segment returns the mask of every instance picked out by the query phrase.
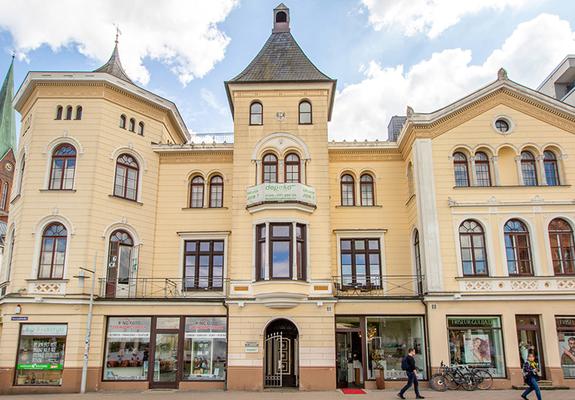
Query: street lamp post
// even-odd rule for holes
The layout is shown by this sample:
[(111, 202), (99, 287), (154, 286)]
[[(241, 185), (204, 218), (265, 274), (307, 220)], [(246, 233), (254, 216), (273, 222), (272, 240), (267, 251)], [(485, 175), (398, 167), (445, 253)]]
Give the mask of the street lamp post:
[(83, 274), (77, 277), (82, 280), (86, 278), (83, 272), (87, 272), (92, 274), (92, 281), (90, 293), (89, 303), (89, 307), (86, 326), (85, 344), (83, 358), (83, 362), (80, 393), (84, 394), (86, 390), (89, 354), (91, 337), (91, 330), (93, 311), (94, 295), (96, 276), (96, 260), (97, 256), (95, 254), (94, 258), (93, 269), (91, 270), (83, 267), (79, 267)]

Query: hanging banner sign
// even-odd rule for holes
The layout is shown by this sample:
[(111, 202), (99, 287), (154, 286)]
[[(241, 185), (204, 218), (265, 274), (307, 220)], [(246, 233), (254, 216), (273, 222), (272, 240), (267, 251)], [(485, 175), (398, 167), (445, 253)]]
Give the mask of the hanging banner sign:
[(267, 183), (247, 188), (247, 205), (249, 206), (255, 204), (267, 202), (300, 202), (313, 205), (316, 205), (316, 194), (314, 188), (298, 183)]

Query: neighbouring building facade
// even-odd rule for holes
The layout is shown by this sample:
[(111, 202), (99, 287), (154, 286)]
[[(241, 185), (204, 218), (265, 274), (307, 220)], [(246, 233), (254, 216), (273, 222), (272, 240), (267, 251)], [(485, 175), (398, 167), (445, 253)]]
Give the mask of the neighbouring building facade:
[[(234, 143), (193, 143), (175, 104), (134, 85), (121, 67), (117, 45), (108, 63), (93, 72), (30, 72), (15, 96), (14, 105), (22, 117), (7, 239), (11, 247), (2, 267), (6, 290), (0, 301), (0, 393), (69, 392), (79, 391), (91, 286), (96, 283), (86, 385), (89, 390), (141, 390), (152, 388), (259, 390), (269, 387), (296, 387), (302, 390), (325, 390), (340, 387), (375, 387), (375, 377), (381, 370), (389, 386), (402, 386), (401, 357), (414, 346), (421, 379), (426, 380), (442, 361), (489, 367), (499, 388), (522, 383), (521, 362), (529, 352), (535, 352), (552, 384), (575, 387), (575, 268), (573, 231), (575, 222), (575, 159), (575, 108), (560, 99), (514, 83), (501, 69), (496, 81), (433, 113), (408, 112), (390, 124), (390, 141), (360, 142), (328, 142), (328, 125), (334, 106), (335, 82), (312, 64), (290, 34), (290, 11), (282, 4), (274, 10), (272, 35), (246, 69), (225, 84), (234, 121)], [(565, 78), (569, 65), (555, 74)]]

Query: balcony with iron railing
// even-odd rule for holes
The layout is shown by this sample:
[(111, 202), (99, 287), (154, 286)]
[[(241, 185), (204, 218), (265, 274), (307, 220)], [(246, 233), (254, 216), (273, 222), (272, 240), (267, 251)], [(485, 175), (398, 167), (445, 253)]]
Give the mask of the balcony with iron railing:
[(339, 298), (379, 298), (402, 299), (415, 299), (423, 297), (424, 278), (420, 275), (343, 275), (333, 277), (334, 295)]
[(225, 297), (228, 290), (228, 280), (220, 277), (160, 278), (151, 278), (144, 277), (140, 278), (112, 279), (103, 278), (99, 279), (98, 297), (101, 299), (168, 299), (221, 298)]

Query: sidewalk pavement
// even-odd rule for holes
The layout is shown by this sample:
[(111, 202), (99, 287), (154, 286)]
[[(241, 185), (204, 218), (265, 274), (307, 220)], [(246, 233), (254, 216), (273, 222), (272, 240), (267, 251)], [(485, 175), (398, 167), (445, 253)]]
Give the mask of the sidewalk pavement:
[[(107, 392), (80, 394), (21, 395), (7, 396), (1, 396), (3, 400), (116, 400), (119, 396), (123, 400), (187, 400), (191, 399), (212, 400), (329, 400), (351, 400), (390, 400), (397, 399), (395, 390), (369, 391), (363, 395), (345, 395), (338, 391), (312, 392), (284, 391), (245, 392), (227, 391), (201, 392), (195, 391), (183, 392), (168, 390), (153, 390), (142, 392)], [(470, 392), (460, 391), (437, 392), (431, 391), (421, 391), (426, 399), (443, 400), (520, 400), (521, 391), (513, 390), (491, 390)], [(558, 390), (556, 391), (543, 391), (543, 400), (575, 400), (575, 390)], [(406, 394), (406, 399), (415, 399), (412, 391)], [(535, 396), (533, 392), (528, 398), (535, 400)]]

